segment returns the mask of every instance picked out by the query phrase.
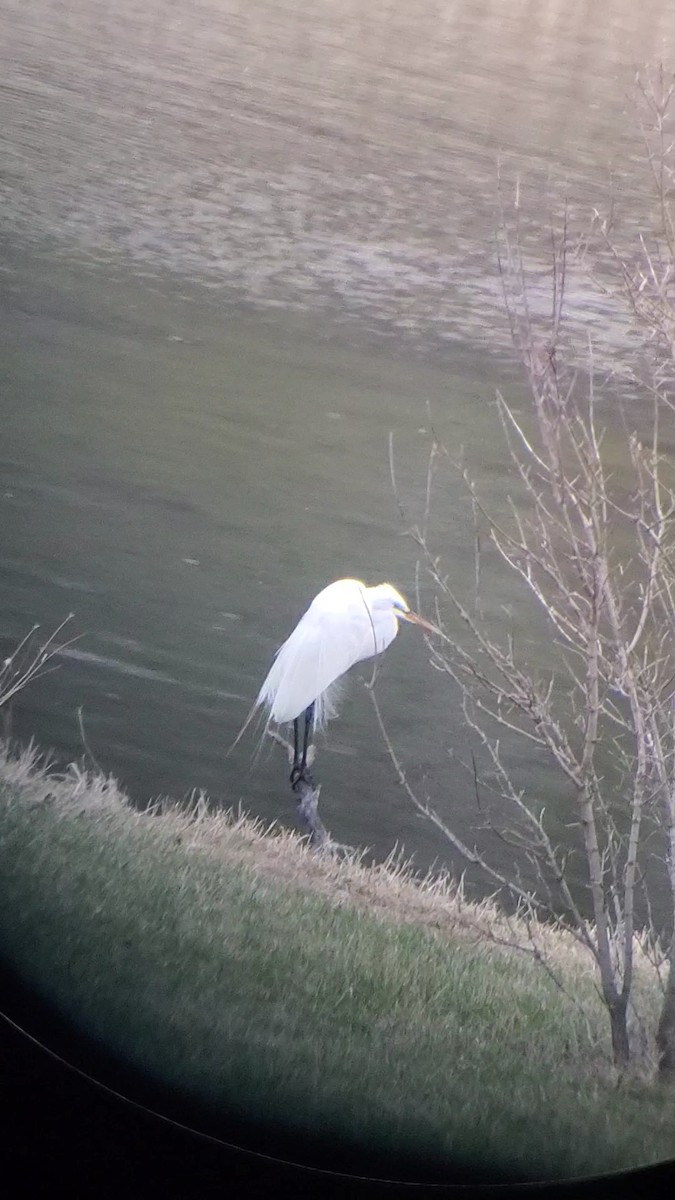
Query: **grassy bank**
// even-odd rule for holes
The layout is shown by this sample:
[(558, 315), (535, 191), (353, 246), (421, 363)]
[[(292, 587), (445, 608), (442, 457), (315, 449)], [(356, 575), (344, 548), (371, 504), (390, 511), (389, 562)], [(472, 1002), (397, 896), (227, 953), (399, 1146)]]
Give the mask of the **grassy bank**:
[[(489, 905), (471, 906), (443, 882), (417, 885), (400, 871), (318, 861), (293, 834), (263, 831), (254, 822), (196, 811), (191, 817), (166, 804), (153, 815), (136, 813), (112, 781), (78, 773), (50, 776), (25, 756), (17, 762), (0, 756), (0, 944), (19, 972), (81, 1027), (141, 1070), (214, 1108), (235, 1106), (241, 1113), (382, 1150), (474, 1165), (523, 1178), (573, 1177), (660, 1161), (675, 1154), (675, 1100), (644, 1080), (617, 1088), (609, 1063), (606, 1022), (587, 960), (574, 943), (552, 932), (540, 932), (567, 995), (535, 961), (494, 941), (514, 936)], [(646, 961), (640, 965), (640, 1002), (651, 1022), (659, 1001)]]

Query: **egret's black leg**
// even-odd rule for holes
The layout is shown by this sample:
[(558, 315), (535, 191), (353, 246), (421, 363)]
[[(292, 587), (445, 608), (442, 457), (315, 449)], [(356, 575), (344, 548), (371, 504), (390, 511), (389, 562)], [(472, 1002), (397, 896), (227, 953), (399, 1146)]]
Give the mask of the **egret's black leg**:
[(310, 733), (313, 721), (315, 706), (313, 701), (307, 708), (305, 712), (303, 747), (301, 763), (302, 776), (306, 778), (307, 770), (307, 759), (310, 737)]
[(299, 721), (296, 717), (293, 722), (293, 761), (290, 779), (292, 785), (297, 781), (300, 765), (299, 736)]
[(314, 701), (305, 709), (304, 720), (304, 726), (302, 748), (302, 754), (300, 754), (299, 719), (294, 719), (294, 756), (290, 779), (292, 787), (300, 780), (303, 780), (311, 785), (312, 781), (307, 766), (307, 760), (310, 738), (310, 734), (314, 713)]

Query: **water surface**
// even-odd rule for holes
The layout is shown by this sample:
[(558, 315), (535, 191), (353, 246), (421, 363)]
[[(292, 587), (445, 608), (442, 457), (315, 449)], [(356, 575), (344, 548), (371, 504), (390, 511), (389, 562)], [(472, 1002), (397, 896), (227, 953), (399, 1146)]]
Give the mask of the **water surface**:
[[(36, 620), (49, 629), (71, 611), (78, 640), (59, 670), (20, 697), (14, 728), (67, 757), (83, 752), (76, 711), (82, 705), (88, 742), (102, 765), (118, 774), (137, 799), (197, 787), (267, 817), (294, 818), (282, 758), (271, 749), (251, 768), (252, 739), (225, 756), (277, 647), (317, 590), (341, 574), (388, 580), (412, 593), (416, 556), (398, 514), (389, 479), (388, 438), (393, 432), (400, 490), (413, 519), (423, 504), (430, 424), (454, 452), (462, 446), (497, 507), (513, 485), (491, 405), (496, 385), (518, 398), (495, 254), (499, 162), (508, 196), (519, 179), (528, 262), (541, 277), (547, 268), (547, 222), (551, 203), (567, 194), (578, 226), (606, 195), (610, 173), (631, 224), (649, 211), (629, 93), (634, 62), (671, 52), (675, 15), (665, 4), (395, 3), (266, 3), (74, 0), (66, 6), (12, 0), (4, 6), (2, 169), (4, 245), (1, 304), (4, 332), (1, 508), (3, 561), (0, 633), (8, 646)], [(355, 679), (320, 760), (325, 818), (337, 837), (384, 855), (398, 840), (424, 864), (447, 856), (447, 849), (409, 808), (378, 735), (361, 674)], [(391, 734), (417, 785), (468, 839), (478, 816), (473, 782), (449, 756), (466, 746), (457, 695), (428, 665), (420, 635), (406, 628), (383, 662), (377, 688)], [(473, 568), (471, 512), (457, 477), (440, 480), (434, 506), (436, 533), (454, 583), (469, 589)], [(569, 280), (572, 318), (595, 333), (605, 367), (618, 365), (627, 330), (625, 317), (578, 274)], [(515, 588), (486, 556), (484, 594), (502, 628), (514, 628), (544, 665), (549, 653)], [(518, 776), (529, 791), (562, 802), (566, 789), (521, 751)]]

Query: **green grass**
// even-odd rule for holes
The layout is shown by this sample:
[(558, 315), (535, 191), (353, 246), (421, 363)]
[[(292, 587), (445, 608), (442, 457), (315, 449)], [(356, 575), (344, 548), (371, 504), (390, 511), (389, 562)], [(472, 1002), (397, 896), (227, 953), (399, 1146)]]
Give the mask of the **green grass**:
[[(476, 928), (499, 919), (490, 906), (472, 907), (447, 886), (417, 886), (400, 872), (320, 862), (291, 834), (264, 834), (255, 823), (200, 814), (191, 820), (171, 808), (158, 815), (137, 814), (111, 782), (76, 773), (60, 780), (36, 770), (26, 758), (19, 764), (0, 759), (0, 944), (25, 978), (119, 1057), (206, 1104), (347, 1139), (359, 1145), (489, 1168), (524, 1179), (574, 1177), (641, 1165), (675, 1156), (675, 1097), (644, 1080), (617, 1089), (609, 1064), (606, 1023), (584, 955), (559, 935), (548, 934), (552, 962), (585, 1009), (585, 1015), (530, 958), (476, 938)], [(650, 977), (644, 974), (643, 993), (657, 1010)]]

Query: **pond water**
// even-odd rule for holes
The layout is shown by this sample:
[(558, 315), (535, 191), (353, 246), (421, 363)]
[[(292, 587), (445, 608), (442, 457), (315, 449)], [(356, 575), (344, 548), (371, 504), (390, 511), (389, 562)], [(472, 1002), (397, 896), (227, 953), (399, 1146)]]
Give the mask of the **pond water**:
[[(399, 488), (412, 521), (423, 507), (431, 429), (455, 452), (462, 445), (489, 502), (499, 507), (512, 484), (492, 402), (498, 386), (519, 397), (495, 254), (499, 170), (509, 197), (519, 181), (523, 233), (534, 275), (545, 273), (549, 206), (566, 194), (577, 222), (608, 197), (608, 179), (638, 221), (647, 185), (629, 96), (634, 62), (667, 58), (675, 42), (675, 10), (661, 4), (465, 3), (206, 0), (187, 6), (164, 0), (73, 0), (66, 6), (11, 0), (3, 6), (0, 188), (3, 196), (2, 318), (6, 340), (2, 373), (0, 638), (7, 648), (36, 621), (49, 630), (71, 612), (75, 642), (56, 671), (25, 692), (14, 710), (14, 730), (67, 758), (83, 754), (78, 707), (92, 753), (142, 801), (159, 793), (184, 794), (195, 787), (266, 818), (295, 821), (283, 755), (271, 746), (255, 761), (253, 735), (226, 756), (277, 647), (319, 588), (345, 574), (414, 591), (416, 553), (400, 519), (390, 480), (388, 437), (393, 434)], [(384, 855), (401, 842), (421, 866), (454, 860), (398, 787), (363, 684), (369, 668), (358, 670), (319, 758), (324, 820), (337, 838)], [(377, 688), (390, 735), (415, 785), (471, 841), (477, 816), (474, 783), (451, 757), (466, 745), (458, 695), (429, 665), (420, 633), (405, 628), (382, 663)], [(454, 585), (469, 589), (473, 571), (472, 511), (457, 475), (440, 478), (433, 506), (435, 537)], [(487, 555), (482, 584), (496, 620), (528, 640), (533, 661), (547, 662), (549, 647), (514, 585)], [(624, 347), (627, 321), (580, 277), (570, 280), (571, 319), (592, 329), (606, 364)], [(517, 763), (521, 784), (564, 812), (565, 787), (521, 750)]]

